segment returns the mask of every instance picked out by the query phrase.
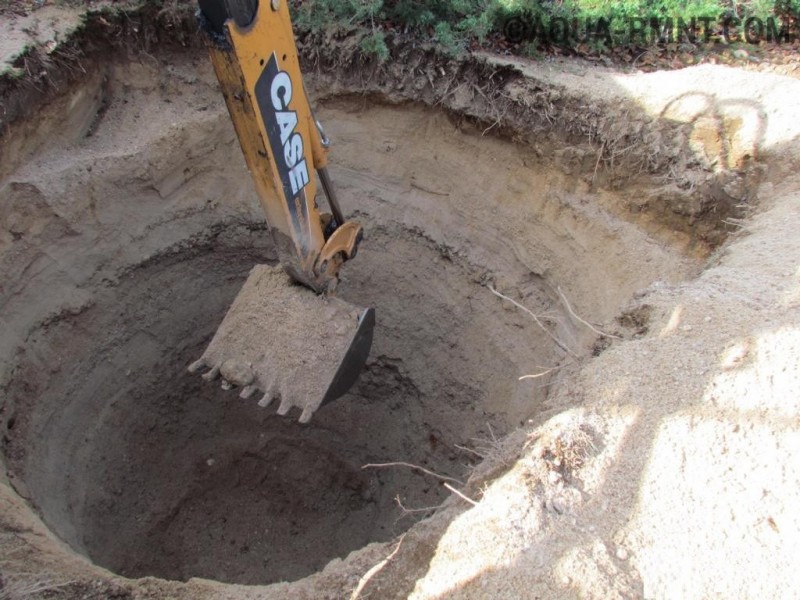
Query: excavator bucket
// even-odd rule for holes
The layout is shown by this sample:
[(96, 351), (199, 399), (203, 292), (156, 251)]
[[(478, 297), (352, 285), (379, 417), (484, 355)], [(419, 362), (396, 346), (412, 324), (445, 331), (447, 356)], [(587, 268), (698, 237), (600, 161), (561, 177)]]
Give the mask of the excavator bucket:
[(370, 350), (375, 322), (374, 309), (357, 307), (338, 298), (322, 296), (296, 283), (279, 267), (258, 264), (252, 270), (202, 357), (188, 368), (192, 372), (208, 369), (203, 376), (207, 380), (221, 379), (223, 389), (240, 388), (240, 397), (248, 398), (260, 391), (259, 405), (265, 407), (275, 400), (279, 400), (278, 414), (285, 415), (295, 406), (301, 410), (299, 421), (306, 424), (320, 406), (343, 395), (354, 383), (362, 369)]

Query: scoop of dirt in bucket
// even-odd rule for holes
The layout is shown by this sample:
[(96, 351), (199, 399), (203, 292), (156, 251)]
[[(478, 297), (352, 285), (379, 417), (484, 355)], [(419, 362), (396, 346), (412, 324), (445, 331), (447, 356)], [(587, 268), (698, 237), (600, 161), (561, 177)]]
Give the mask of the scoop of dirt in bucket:
[(203, 376), (207, 381), (222, 377), (222, 388), (241, 387), (241, 397), (248, 398), (259, 390), (264, 394), (258, 404), (265, 408), (276, 398), (281, 398), (277, 413), (285, 416), (293, 406), (301, 410), (300, 422), (306, 423), (320, 406), (344, 394), (356, 380), (369, 353), (375, 320), (373, 308), (361, 308), (334, 297), (318, 296), (312, 291), (295, 283), (281, 268), (258, 264), (251, 272), (202, 357), (188, 368), (193, 372), (205, 367), (211, 368)]

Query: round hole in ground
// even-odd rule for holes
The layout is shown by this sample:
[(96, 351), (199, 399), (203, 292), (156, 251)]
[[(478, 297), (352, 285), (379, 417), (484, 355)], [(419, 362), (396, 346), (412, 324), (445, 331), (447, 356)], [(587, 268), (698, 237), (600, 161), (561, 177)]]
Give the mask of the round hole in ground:
[[(34, 264), (42, 254), (61, 258), (28, 284), (4, 315), (47, 301), (49, 316), (24, 329), (8, 394), (14, 408), (5, 448), (13, 482), (58, 536), (97, 563), (125, 576), (198, 577), (251, 584), (302, 578), (367, 543), (393, 538), (447, 496), (441, 482), (404, 467), (362, 468), (367, 463), (408, 462), (457, 479), (500, 437), (542, 408), (548, 379), (517, 381), (521, 375), (546, 370), (582, 348), (580, 326), (568, 318), (556, 285), (563, 285), (576, 310), (587, 317), (606, 318), (637, 287), (681, 272), (681, 260), (634, 228), (600, 211), (587, 194), (523, 147), (458, 128), (445, 114), (417, 107), (365, 106), (362, 99), (331, 99), (319, 111), (335, 143), (330, 168), (346, 211), (362, 222), (368, 234), (357, 258), (345, 268), (340, 294), (354, 304), (376, 307), (377, 324), (371, 357), (351, 393), (317, 412), (308, 427), (274, 414), (185, 372), (202, 351), (253, 264), (274, 261), (248, 176), (217, 90), (177, 76), (160, 86), (159, 75), (138, 64), (111, 73), (107, 106), (87, 138), (77, 137), (71, 147), (47, 150), (15, 174), (2, 206), (26, 203), (30, 223), (16, 234), (18, 264)], [(162, 95), (174, 99), (176, 91), (176, 85), (196, 112), (166, 107), (164, 116), (142, 123), (134, 119)], [(490, 285), (511, 296), (549, 325), (545, 333), (530, 315), (491, 293)], [(69, 206), (53, 212), (54, 198)], [(135, 144), (124, 133), (137, 131)]]
[[(379, 309), (374, 351), (352, 393), (320, 410), (308, 426), (297, 424), (295, 414), (284, 419), (186, 371), (186, 367), (203, 349), (251, 266), (266, 256), (231, 241), (175, 254), (133, 269), (119, 283), (96, 292), (92, 306), (80, 314), (59, 319), (33, 335), (12, 393), (37, 384), (43, 363), (50, 366), (47, 385), (36, 397), (37, 407), (51, 407), (47, 417), (34, 408), (36, 439), (28, 439), (24, 479), (49, 525), (99, 564), (128, 577), (152, 575), (180, 580), (198, 576), (232, 582), (259, 583), (300, 578), (370, 542), (390, 539), (415, 521), (397, 503), (412, 509), (439, 505), (446, 494), (438, 481), (404, 468), (361, 469), (364, 464), (405, 461), (457, 478), (476, 457), (456, 445), (474, 446), (506, 431), (511, 423), (503, 406), (490, 406), (489, 393), (510, 398), (517, 370), (500, 341), (529, 334), (514, 321), (497, 321), (495, 301), (458, 260), (445, 259), (434, 246), (413, 232), (373, 225), (370, 236), (372, 250), (363, 252), (348, 271), (347, 295)], [(229, 231), (227, 237), (242, 244), (256, 236)]]

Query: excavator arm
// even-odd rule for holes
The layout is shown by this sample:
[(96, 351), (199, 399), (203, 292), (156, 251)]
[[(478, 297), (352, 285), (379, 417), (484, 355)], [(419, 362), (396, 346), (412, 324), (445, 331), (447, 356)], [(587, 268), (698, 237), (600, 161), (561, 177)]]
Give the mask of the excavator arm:
[[(208, 368), (203, 377), (208, 380), (222, 379), (222, 388), (239, 387), (245, 399), (259, 390), (263, 395), (258, 405), (265, 406), (280, 398), (278, 414), (285, 415), (294, 407), (301, 409), (300, 422), (307, 422), (320, 406), (344, 394), (356, 380), (368, 356), (375, 321), (374, 309), (357, 307), (333, 296), (342, 265), (356, 254), (364, 235), (360, 224), (345, 220), (326, 169), (328, 141), (312, 110), (303, 84), (287, 0), (199, 0), (199, 17), (209, 54), (268, 224), (281, 267), (255, 266), (201, 358), (188, 367), (193, 373)], [(321, 214), (317, 203), (317, 176), (332, 212)]]
[[(294, 279), (319, 293), (335, 289), (341, 264), (355, 255), (363, 236), (361, 225), (344, 219), (326, 169), (328, 141), (313, 114), (303, 83), (287, 0), (200, 0), (200, 21), (206, 33), (207, 47), (243, 152), (257, 189), (282, 266)], [(317, 189), (315, 171), (319, 176), (332, 213), (332, 219), (322, 219), (315, 200)]]

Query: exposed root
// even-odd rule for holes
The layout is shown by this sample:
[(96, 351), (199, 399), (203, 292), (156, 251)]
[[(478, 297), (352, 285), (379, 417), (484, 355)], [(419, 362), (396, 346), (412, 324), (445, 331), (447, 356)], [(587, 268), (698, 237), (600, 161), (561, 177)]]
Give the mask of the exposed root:
[(46, 576), (30, 574), (31, 580), (17, 579), (5, 582), (2, 590), (0, 590), (0, 600), (20, 600), (28, 598), (49, 597), (66, 587), (75, 583), (75, 580), (65, 581), (57, 581)]
[(382, 468), (398, 466), (402, 466), (417, 470), (443, 481), (448, 481), (456, 483), (460, 485), (464, 485), (463, 482), (455, 478), (438, 474), (423, 467), (405, 462), (392, 462), (388, 463), (374, 463), (366, 464), (361, 467), (362, 469), (375, 468)]
[(462, 445), (456, 444), (454, 444), (454, 447), (463, 451), (467, 452), (476, 456), (482, 459), (485, 458), (485, 455), (471, 448)]
[(395, 501), (399, 508), (401, 509), (402, 513), (398, 520), (403, 517), (411, 514), (424, 513), (428, 513), (433, 512), (444, 506), (441, 504), (435, 506), (416, 508), (409, 508), (402, 504), (399, 494), (395, 496)]
[(466, 501), (474, 506), (478, 506), (478, 503), (467, 496), (447, 483), (444, 483), (444, 487), (455, 494), (462, 499)]
[(405, 534), (403, 534), (400, 538), (394, 550), (384, 559), (368, 570), (360, 579), (356, 587), (350, 597), (350, 600), (357, 600), (363, 590), (372, 578), (385, 567), (388, 563), (398, 552), (402, 544)]
[(608, 333), (599, 329), (575, 313), (566, 297), (559, 286), (557, 290), (561, 299), (570, 315), (576, 320), (590, 329), (594, 332), (601, 336), (617, 339), (622, 339), (620, 336)]
[(541, 318), (532, 311), (523, 305), (509, 297), (501, 293), (489, 285), (488, 288), (492, 293), (501, 298), (508, 301), (531, 316), (539, 327), (550, 337), (557, 346), (573, 357), (577, 356), (566, 344), (559, 339), (547, 328), (543, 325)]
[(545, 370), (538, 373), (533, 374), (529, 374), (521, 376), (517, 379), (520, 381), (528, 379), (534, 379), (542, 377), (559, 370), (564, 367), (573, 363), (569, 362), (564, 364), (549, 368), (545, 369)]

